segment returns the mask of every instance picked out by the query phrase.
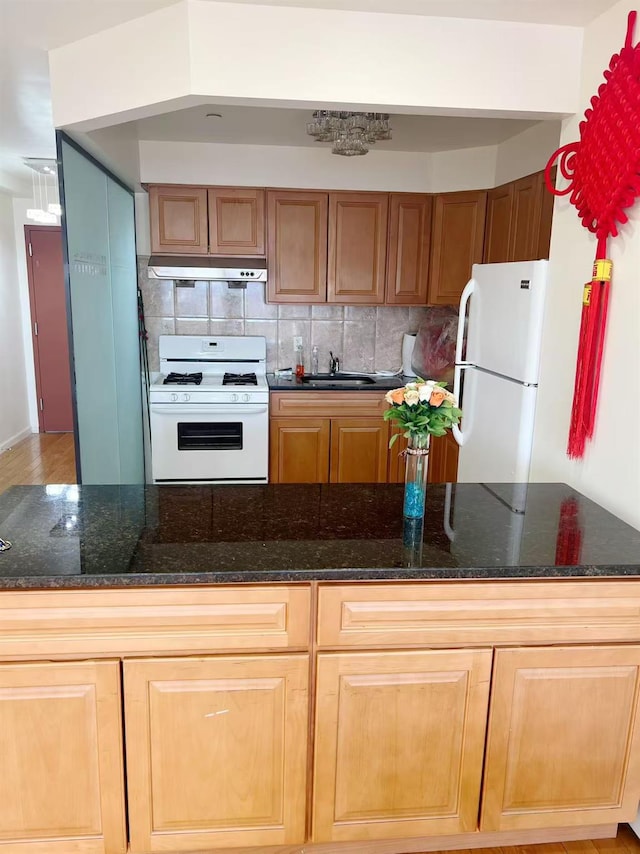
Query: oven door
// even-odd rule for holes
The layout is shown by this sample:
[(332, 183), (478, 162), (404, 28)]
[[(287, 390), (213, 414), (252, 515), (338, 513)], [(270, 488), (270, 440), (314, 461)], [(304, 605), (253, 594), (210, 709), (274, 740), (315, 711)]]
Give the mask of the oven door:
[(154, 482), (268, 482), (268, 404), (155, 404), (151, 403), (152, 469)]

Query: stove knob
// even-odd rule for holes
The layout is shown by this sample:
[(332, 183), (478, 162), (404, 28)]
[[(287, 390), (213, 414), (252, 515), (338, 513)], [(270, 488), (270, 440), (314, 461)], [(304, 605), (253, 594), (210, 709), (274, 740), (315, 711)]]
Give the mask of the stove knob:
[(190, 394), (186, 393), (185, 392), (182, 396), (182, 400), (186, 402), (190, 400)]
[(172, 393), (171, 396), (171, 400), (174, 401), (178, 401), (179, 397), (178, 394), (174, 393)]
[(251, 399), (250, 395), (245, 393), (246, 394), (243, 394), (242, 398), (244, 402), (249, 402)]
[(231, 399), (234, 403), (235, 402), (239, 400), (239, 398), (238, 394), (234, 393), (232, 393), (231, 395)]

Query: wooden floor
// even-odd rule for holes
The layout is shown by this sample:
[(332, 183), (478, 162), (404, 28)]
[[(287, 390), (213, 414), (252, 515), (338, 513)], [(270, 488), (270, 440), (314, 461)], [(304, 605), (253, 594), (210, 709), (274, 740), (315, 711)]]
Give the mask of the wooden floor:
[(619, 826), (617, 837), (612, 839), (604, 839), (589, 841), (580, 841), (560, 843), (552, 843), (522, 846), (513, 846), (498, 848), (478, 849), (469, 853), (472, 854), (522, 854), (640, 854), (640, 841), (626, 823)]
[(0, 493), (14, 485), (37, 485), (59, 483), (76, 483), (75, 457), (73, 437), (73, 433), (50, 433), (48, 434), (35, 434), (23, 440), (10, 449), (0, 452)]

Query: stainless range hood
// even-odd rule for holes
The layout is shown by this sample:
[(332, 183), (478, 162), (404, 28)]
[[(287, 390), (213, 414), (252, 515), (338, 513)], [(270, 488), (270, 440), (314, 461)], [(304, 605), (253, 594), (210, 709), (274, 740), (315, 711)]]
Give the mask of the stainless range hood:
[(267, 282), (266, 259), (253, 258), (186, 256), (170, 256), (152, 255), (149, 260), (148, 271), (150, 278), (179, 280), (202, 280), (236, 282), (245, 282), (252, 281)]

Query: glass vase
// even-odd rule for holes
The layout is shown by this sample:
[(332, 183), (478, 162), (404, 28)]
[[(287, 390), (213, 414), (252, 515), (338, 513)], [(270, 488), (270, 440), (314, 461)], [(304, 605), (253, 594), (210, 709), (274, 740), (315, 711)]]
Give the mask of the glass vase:
[(404, 494), (403, 515), (410, 519), (419, 519), (424, 518), (425, 506), (430, 433), (410, 435), (405, 453), (405, 487)]

